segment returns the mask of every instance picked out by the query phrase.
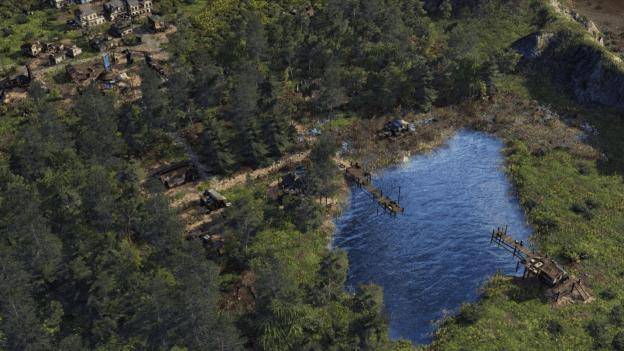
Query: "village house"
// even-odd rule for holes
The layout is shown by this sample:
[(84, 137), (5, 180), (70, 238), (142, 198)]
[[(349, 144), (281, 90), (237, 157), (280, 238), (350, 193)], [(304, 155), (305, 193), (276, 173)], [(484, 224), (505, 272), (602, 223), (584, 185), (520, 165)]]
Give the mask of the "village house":
[(118, 37), (123, 37), (128, 35), (132, 33), (133, 29), (131, 20), (127, 19), (129, 20), (119, 20), (114, 23), (111, 27), (111, 34), (112, 34)]
[(67, 0), (49, 0), (50, 5), (56, 8), (60, 8), (64, 6), (69, 4), (69, 1)]
[(67, 56), (71, 57), (69, 58), (74, 58), (78, 56), (82, 53), (82, 49), (79, 47), (75, 45), (72, 46), (67, 48), (66, 53), (67, 51)]
[(104, 23), (105, 19), (103, 15), (99, 13), (93, 8), (87, 5), (86, 6), (82, 6), (77, 10), (76, 15), (76, 19), (80, 26), (85, 27), (90, 27), (99, 25)]
[(127, 15), (127, 12), (125, 4), (120, 0), (114, 0), (105, 4), (104, 7), (105, 12), (109, 21), (114, 21), (119, 17)]
[(99, 64), (95, 65), (91, 64), (86, 64), (79, 66), (75, 66), (69, 63), (66, 67), (66, 72), (70, 78), (72, 82), (84, 87), (89, 85), (96, 79), (100, 76), (104, 69)]
[(43, 51), (50, 54), (57, 53), (62, 51), (65, 49), (63, 44), (60, 44), (56, 42), (50, 42), (43, 44)]
[(26, 43), (21, 46), (21, 50), (23, 54), (32, 57), (36, 57), (42, 52), (43, 48), (43, 47), (41, 43), (41, 42), (37, 41), (30, 43)]
[(166, 25), (165, 21), (160, 18), (159, 16), (153, 15), (149, 15), (148, 18), (148, 22), (151, 29), (155, 32), (160, 32), (165, 30), (166, 29)]
[(62, 63), (65, 59), (65, 55), (62, 53), (53, 53), (55, 54), (51, 54), (48, 56), (50, 65), (56, 65)]
[(147, 15), (151, 13), (152, 1), (150, 0), (126, 0), (127, 8), (128, 13), (133, 17), (139, 17), (137, 16)]

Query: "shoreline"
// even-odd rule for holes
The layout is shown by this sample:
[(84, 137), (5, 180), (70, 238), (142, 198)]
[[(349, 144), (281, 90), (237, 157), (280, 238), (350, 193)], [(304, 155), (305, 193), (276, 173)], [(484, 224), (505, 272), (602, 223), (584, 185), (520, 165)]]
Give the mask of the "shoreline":
[[(578, 134), (578, 130), (562, 121), (561, 116), (543, 119), (535, 118), (536, 111), (540, 111), (544, 107), (533, 101), (526, 106), (520, 106), (520, 110), (526, 114), (525, 119), (519, 123), (514, 120), (508, 120), (509, 117), (518, 113), (517, 108), (497, 116), (483, 118), (488, 113), (492, 106), (485, 104), (481, 106), (482, 118), (476, 118), (472, 116), (461, 117), (462, 111), (454, 111), (449, 124), (431, 141), (417, 143), (408, 148), (395, 150), (397, 156), (407, 153), (407, 157), (411, 157), (425, 154), (443, 146), (448, 140), (460, 130), (464, 128), (478, 132), (482, 132), (498, 139), (502, 142), (501, 156), (504, 160), (503, 171), (510, 185), (511, 194), (518, 203), (527, 225), (531, 228), (532, 233), (529, 238), (530, 242), (537, 248), (542, 249), (538, 236), (538, 231), (531, 219), (527, 205), (524, 199), (527, 195), (520, 186), (518, 176), (515, 172), (514, 149), (519, 142), (528, 142), (530, 147), (535, 149), (535, 153), (540, 154), (542, 146), (539, 139), (532, 140), (526, 135), (517, 135), (521, 131), (536, 129), (531, 132), (550, 134), (551, 129), (560, 130), (557, 134), (569, 135)], [(335, 222), (350, 201), (351, 192), (348, 183), (345, 179), (341, 186), (341, 190), (337, 196), (342, 205), (339, 211), (335, 211), (327, 220), (332, 225), (327, 248), (334, 251), (333, 238), (336, 232)], [(387, 145), (378, 152), (370, 154), (371, 150), (359, 150), (363, 159), (382, 159), (387, 162), (375, 162), (370, 170), (375, 171), (402, 163), (400, 158), (382, 158), (389, 149)], [(477, 308), (483, 303), (488, 287), (503, 282), (509, 287), (517, 284), (511, 276), (492, 275), (480, 287), (481, 292), (476, 302), (468, 304)], [(414, 345), (416, 347), (434, 348), (442, 340), (445, 326), (449, 321), (457, 319), (462, 314), (461, 309), (436, 322), (437, 327), (430, 343)], [(569, 149), (584, 153), (586, 157), (597, 157), (597, 154), (591, 145), (577, 140), (578, 145), (568, 145)], [(488, 122), (482, 123), (484, 119)]]

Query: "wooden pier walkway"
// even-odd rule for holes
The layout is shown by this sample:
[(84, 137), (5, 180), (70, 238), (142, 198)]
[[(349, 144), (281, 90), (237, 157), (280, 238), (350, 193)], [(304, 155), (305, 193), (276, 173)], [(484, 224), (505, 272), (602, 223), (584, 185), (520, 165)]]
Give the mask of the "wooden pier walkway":
[(582, 280), (570, 275), (556, 261), (544, 254), (531, 250), (521, 241), (515, 240), (507, 234), (507, 227), (503, 228), (498, 228), (492, 231), (491, 242), (511, 253), (518, 260), (516, 270), (519, 268), (520, 264), (524, 265), (524, 279), (533, 276), (538, 278), (550, 288), (550, 295), (555, 304), (568, 300), (577, 300), (588, 303), (594, 300), (591, 290), (585, 286)]
[(349, 166), (344, 166), (345, 170), (345, 177), (349, 180), (355, 183), (369, 192), (375, 201), (379, 203), (381, 207), (393, 214), (403, 213), (405, 209), (401, 207), (398, 202), (384, 195), (383, 192), (372, 184), (372, 177), (370, 173), (365, 171), (357, 164)]

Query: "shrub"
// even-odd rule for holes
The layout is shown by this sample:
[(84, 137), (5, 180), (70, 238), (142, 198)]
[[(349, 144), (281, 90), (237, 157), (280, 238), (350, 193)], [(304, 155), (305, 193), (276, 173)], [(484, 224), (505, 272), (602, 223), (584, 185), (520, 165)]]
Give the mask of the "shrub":
[(477, 306), (473, 304), (465, 304), (460, 307), (460, 312), (457, 318), (458, 321), (463, 324), (473, 324), (477, 322), (481, 317), (481, 313)]
[(606, 347), (608, 343), (607, 338), (607, 326), (605, 321), (601, 320), (596, 320), (594, 319), (588, 323), (586, 328), (588, 333), (594, 340), (594, 344), (597, 348)]
[(562, 248), (560, 255), (569, 262), (580, 262), (581, 258), (581, 256), (576, 248), (573, 247), (569, 244), (565, 244)]
[(614, 337), (612, 342), (612, 346), (614, 350), (619, 351), (624, 351), (624, 333), (623, 331), (619, 331)]
[(591, 199), (587, 199), (585, 202), (585, 205), (591, 210), (600, 208), (600, 203), (599, 203), (596, 201)]
[(612, 309), (609, 316), (610, 318), (611, 323), (617, 326), (621, 326), (624, 325), (624, 307), (621, 305), (617, 305), (612, 308)]
[(24, 24), (28, 23), (28, 17), (24, 14), (20, 14), (16, 16), (15, 20), (17, 24)]
[(593, 218), (593, 213), (592, 215), (591, 211), (586, 205), (582, 204), (574, 203), (570, 208), (571, 211), (584, 217), (585, 219), (590, 220)]
[(600, 294), (601, 298), (602, 298), (608, 301), (614, 299), (617, 295), (614, 291), (608, 288), (608, 289), (603, 290)]
[(583, 163), (582, 163), (578, 165), (578, 168), (579, 174), (584, 175), (590, 175), (591, 173), (591, 166), (587, 164)]
[(10, 27), (6, 27), (2, 29), (2, 33), (4, 37), (8, 37), (14, 33), (13, 29)]
[(534, 224), (542, 231), (548, 232), (549, 231), (556, 230), (559, 226), (558, 220), (555, 218), (539, 218), (534, 220)]
[(536, 200), (532, 199), (528, 199), (524, 201), (524, 207), (529, 211), (533, 210), (534, 208), (538, 206), (538, 202)]
[(563, 327), (558, 320), (548, 320), (546, 324), (546, 329), (549, 333), (554, 335), (563, 333)]

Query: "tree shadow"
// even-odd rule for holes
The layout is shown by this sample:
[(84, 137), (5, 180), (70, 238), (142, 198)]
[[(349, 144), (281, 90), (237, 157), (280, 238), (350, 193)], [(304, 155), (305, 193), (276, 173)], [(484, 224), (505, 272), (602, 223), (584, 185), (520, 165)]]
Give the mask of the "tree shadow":
[(547, 303), (546, 290), (543, 283), (534, 277), (527, 278), (517, 277), (512, 277), (510, 286), (504, 294), (511, 300), (519, 303), (531, 300), (538, 300), (543, 303)]

